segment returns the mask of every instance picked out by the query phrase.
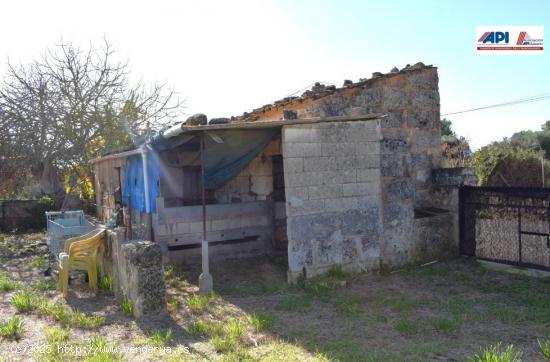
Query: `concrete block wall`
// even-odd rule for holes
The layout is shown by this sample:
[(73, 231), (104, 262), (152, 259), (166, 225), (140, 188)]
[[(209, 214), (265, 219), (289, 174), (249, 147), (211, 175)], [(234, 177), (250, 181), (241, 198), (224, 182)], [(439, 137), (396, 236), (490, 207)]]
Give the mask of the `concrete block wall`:
[(380, 131), (380, 122), (375, 120), (370, 121), (338, 122), (284, 126), (282, 132), (282, 145), (285, 182), (289, 270), (289, 281), (294, 282), (301, 274), (310, 277), (319, 274), (338, 264), (349, 270), (367, 270), (379, 268), (380, 254)]
[[(257, 201), (231, 204), (213, 204), (205, 206), (208, 217), (206, 225), (207, 237), (211, 245), (210, 250), (211, 255), (222, 258), (259, 255), (271, 252), (273, 246), (274, 220), (274, 206), (272, 201)], [(190, 263), (200, 263), (200, 245), (203, 235), (202, 206), (164, 207), (164, 198), (156, 198), (157, 213), (153, 215), (154, 235), (155, 241), (163, 246), (163, 250), (169, 250), (167, 261), (173, 263), (177, 263), (183, 260)]]

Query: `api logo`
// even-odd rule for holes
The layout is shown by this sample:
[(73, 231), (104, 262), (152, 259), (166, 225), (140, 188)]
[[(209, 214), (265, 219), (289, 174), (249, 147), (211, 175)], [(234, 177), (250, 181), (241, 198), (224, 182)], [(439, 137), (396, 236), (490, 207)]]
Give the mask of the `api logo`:
[(506, 44), (510, 43), (509, 42), (509, 32), (485, 32), (478, 40), (478, 42), (480, 42), (484, 44), (488, 43), (497, 44), (503, 42)]
[(514, 55), (523, 54), (542, 54), (544, 49), (543, 32), (543, 26), (478, 26), (476, 29), (476, 52), (479, 54), (493, 55), (498, 54)]

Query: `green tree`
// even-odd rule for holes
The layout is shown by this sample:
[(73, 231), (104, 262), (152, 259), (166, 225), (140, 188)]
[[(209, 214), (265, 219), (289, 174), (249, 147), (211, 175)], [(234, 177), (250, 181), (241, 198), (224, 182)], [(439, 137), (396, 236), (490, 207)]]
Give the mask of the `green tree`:
[(458, 167), (465, 166), (470, 157), (471, 153), (470, 147), (468, 141), (463, 137), (456, 134), (452, 129), (452, 122), (447, 119), (442, 119), (440, 123), (441, 125), (441, 142), (443, 161), (444, 167)]
[(476, 174), (478, 178), (480, 186), (539, 187), (542, 185), (542, 166), (541, 162), (544, 162), (546, 180), (550, 175), (550, 162), (541, 159), (541, 153), (535, 149), (531, 148), (525, 148), (506, 139), (501, 142), (495, 142), (481, 148), (475, 152), (472, 158), (471, 164), (476, 170)]

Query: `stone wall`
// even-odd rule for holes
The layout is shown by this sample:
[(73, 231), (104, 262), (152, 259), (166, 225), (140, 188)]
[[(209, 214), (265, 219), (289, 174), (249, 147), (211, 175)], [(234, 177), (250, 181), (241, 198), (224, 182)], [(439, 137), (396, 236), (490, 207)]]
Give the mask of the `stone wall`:
[(431, 175), (432, 185), (431, 195), (433, 204), (438, 207), (420, 208), (414, 221), (414, 229), (415, 261), (421, 261), (441, 259), (459, 256), (459, 186), (472, 186), (477, 184), (477, 179), (474, 170), (470, 168), (444, 168), (433, 170)]
[(380, 122), (376, 120), (372, 121), (339, 122), (283, 126), (282, 143), (286, 198), (286, 205), (289, 269), (289, 278), (291, 282), (304, 273), (309, 277), (321, 273), (334, 265), (342, 265), (345, 269), (358, 270), (378, 269), (380, 253)]
[[(381, 219), (380, 252), (382, 263), (389, 268), (399, 266), (420, 258), (415, 252), (416, 248), (413, 236), (414, 220), (414, 209), (420, 207), (437, 206), (437, 201), (434, 197), (434, 187), (431, 176), (432, 169), (439, 167), (441, 162), (439, 112), (438, 76), (436, 68), (419, 63), (413, 66), (408, 66), (400, 71), (396, 69), (387, 74), (375, 73), (372, 78), (349, 84), (339, 89), (318, 85), (300, 97), (277, 102), (273, 105), (265, 106), (243, 117), (249, 121), (282, 119), (284, 110), (295, 110), (299, 118), (352, 115), (372, 113), (380, 113), (386, 115), (380, 122), (380, 145), (379, 158), (374, 162), (378, 162), (380, 171)], [(311, 146), (300, 151), (306, 154), (317, 151)], [(346, 152), (342, 145), (335, 153)]]
[(124, 228), (119, 228), (115, 230), (107, 230), (107, 243), (105, 257), (105, 271), (113, 277), (113, 288), (116, 297), (119, 302), (125, 297), (134, 307), (134, 317), (140, 317), (146, 314), (164, 312), (166, 307), (164, 273), (163, 275), (162, 253), (160, 245), (150, 241), (138, 240), (126, 241)]

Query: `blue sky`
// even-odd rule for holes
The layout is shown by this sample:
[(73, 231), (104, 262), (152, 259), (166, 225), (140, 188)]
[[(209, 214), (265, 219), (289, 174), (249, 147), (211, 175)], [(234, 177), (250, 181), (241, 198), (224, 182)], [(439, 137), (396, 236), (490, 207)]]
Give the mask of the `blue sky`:
[[(544, 55), (504, 56), (482, 56), (475, 53), (475, 27), (479, 25), (544, 25), (547, 32), (550, 28), (550, 1), (372, 1), (285, 0), (261, 1), (116, 1), (98, 0), (92, 4), (66, 0), (54, 1), (22, 0), (3, 4), (3, 14), (12, 14), (0, 23), (0, 75), (5, 69), (2, 59), (25, 62), (39, 56), (46, 47), (58, 42), (61, 36), (83, 46), (100, 42), (104, 35), (114, 44), (121, 58), (129, 60), (135, 80), (166, 82), (177, 90), (186, 101), (187, 113), (205, 112), (209, 117), (236, 115), (288, 95), (316, 81), (328, 82), (341, 85), (344, 79), (358, 80), (376, 71), (387, 72), (394, 66), (401, 67), (420, 61), (437, 66), (439, 70), (442, 114), (550, 92), (550, 51), (548, 44)], [(539, 129), (541, 124), (550, 118), (550, 99), (539, 102), (450, 116), (456, 132), (467, 137), (475, 148), (523, 129)]]
[[(442, 114), (550, 92), (550, 50), (546, 50), (544, 55), (498, 56), (477, 55), (474, 50), (475, 27), (479, 25), (544, 25), (546, 31), (550, 30), (550, 1), (381, 1), (318, 1), (285, 3), (285, 7), (295, 20), (303, 22), (305, 31), (320, 44), (326, 44), (334, 63), (343, 65), (344, 75), (352, 78), (357, 77), (361, 68), (366, 70), (387, 71), (394, 65), (401, 66), (405, 63), (423, 62), (439, 67), (441, 106)], [(550, 98), (544, 101), (450, 116), (456, 131), (465, 136), (477, 147), (524, 129), (539, 129), (543, 122), (550, 119)], [(350, 69), (350, 74), (346, 74), (346, 68)]]

